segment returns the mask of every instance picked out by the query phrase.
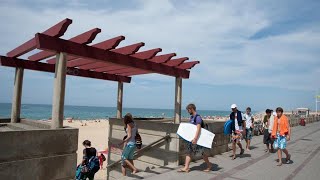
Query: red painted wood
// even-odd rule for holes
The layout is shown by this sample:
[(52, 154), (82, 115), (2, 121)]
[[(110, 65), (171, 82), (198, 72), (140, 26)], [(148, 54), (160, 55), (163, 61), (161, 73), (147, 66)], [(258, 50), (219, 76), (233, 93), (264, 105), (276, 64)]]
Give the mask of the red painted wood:
[(133, 72), (128, 72), (119, 74), (119, 75), (124, 76), (124, 75), (127, 76), (132, 76), (136, 75), (149, 74), (154, 72), (146, 71), (131, 71)]
[(125, 40), (125, 37), (124, 36), (120, 36), (110, 39), (107, 40), (96, 44), (92, 46), (94, 47), (106, 50), (110, 50), (115, 48), (119, 45), (121, 41)]
[[(96, 47), (101, 49), (108, 50), (116, 48), (120, 43), (120, 42), (124, 40), (126, 38), (123, 36), (119, 36), (114, 38), (113, 38), (93, 45), (93, 47)], [(55, 64), (57, 59), (53, 58), (47, 61), (50, 64)], [(67, 59), (67, 61), (69, 61), (77, 59), (76, 57), (72, 56), (68, 56)], [(82, 65), (81, 61), (79, 60), (84, 60), (82, 59), (81, 59), (76, 60), (81, 62), (79, 63)], [(77, 65), (73, 66), (67, 66), (70, 67), (76, 67)], [(83, 63), (86, 64), (90, 64), (88, 63)], [(73, 63), (75, 63), (74, 61)], [(93, 63), (92, 61), (91, 63)]]
[[(134, 44), (127, 46), (112, 50), (113, 52), (117, 52), (121, 54), (128, 55), (133, 54), (139, 50), (143, 45), (144, 47), (144, 43), (136, 43), (138, 44)], [(89, 61), (87, 60), (85, 64), (81, 65), (78, 65), (79, 68), (84, 69), (95, 69), (105, 67), (107, 67), (111, 65), (107, 63), (104, 64), (103, 62)]]
[(138, 43), (127, 46), (123, 47), (112, 50), (110, 51), (115, 52), (125, 55), (130, 55), (136, 53), (141, 47), (145, 45), (143, 42)]
[(104, 72), (116, 69), (121, 69), (125, 68), (122, 66), (111, 64), (107, 66), (94, 69), (94, 71), (99, 72)]
[(156, 54), (162, 51), (162, 49), (160, 48), (155, 48), (157, 49), (153, 49), (149, 50), (136, 53), (130, 56), (137, 58), (146, 60), (149, 59), (153, 58)]
[[(55, 66), (54, 64), (50, 64), (32, 61), (15, 58), (6, 57), (4, 56), (0, 56), (0, 65), (10, 67), (20, 67), (26, 69), (54, 73), (55, 71)], [(98, 79), (116, 81), (124, 82), (128, 83), (132, 82), (130, 77), (120, 76), (112, 74), (104, 73), (100, 73), (92, 71), (83, 70), (75, 68), (67, 68), (67, 74), (70, 75), (84, 77)]]
[(178, 66), (189, 59), (188, 57), (182, 57), (184, 58), (173, 59), (163, 64), (170, 66)]
[[(86, 32), (76, 36), (70, 39), (69, 40), (76, 43), (83, 44), (88, 44), (92, 42), (95, 38), (101, 31), (101, 29), (97, 28), (95, 28)], [(40, 61), (47, 58), (55, 55), (57, 53), (55, 52), (42, 51), (40, 52), (28, 57), (29, 60), (34, 61)]]
[[(66, 31), (69, 26), (72, 22), (72, 20), (70, 19), (66, 19), (60, 22), (43, 32), (43, 34), (44, 34), (56, 37), (61, 37)], [(32, 39), (19, 46), (13, 50), (7, 53), (7, 56), (10, 57), (18, 57), (36, 48), (36, 42), (34, 38), (32, 38)]]
[(192, 62), (187, 62), (182, 64), (177, 67), (177, 68), (184, 69), (190, 69), (194, 67), (195, 65), (200, 63), (200, 61), (190, 61)]
[[(125, 68), (121, 67), (117, 66), (119, 67), (113, 67), (112, 69), (110, 68), (103, 68), (105, 69), (101, 68), (95, 69), (95, 71), (98, 70), (102, 69), (104, 71), (98, 71), (101, 72), (111, 72), (117, 74), (115, 73), (120, 73), (133, 71), (137, 69), (131, 68)], [(171, 59), (171, 57), (175, 56), (176, 54), (174, 53), (170, 53), (172, 54), (168, 54), (156, 56), (149, 60), (150, 61), (158, 63), (165, 62)]]
[(171, 54), (167, 54), (156, 56), (149, 60), (150, 61), (158, 63), (164, 63), (168, 61), (173, 57), (177, 55), (174, 53), (169, 53)]
[(176, 77), (189, 78), (190, 72), (186, 70), (180, 69), (174, 67), (170, 67), (165, 65), (152, 62), (146, 60), (142, 60), (134, 57), (125, 55), (115, 52), (107, 51), (86, 45), (76, 43), (58, 38), (51, 37), (43, 34), (36, 34), (37, 48), (43, 50), (51, 51), (56, 52), (64, 52), (68, 54), (88, 59), (96, 60), (102, 62), (107, 62), (112, 63), (118, 65), (144, 70), (153, 71), (151, 72), (167, 75)]

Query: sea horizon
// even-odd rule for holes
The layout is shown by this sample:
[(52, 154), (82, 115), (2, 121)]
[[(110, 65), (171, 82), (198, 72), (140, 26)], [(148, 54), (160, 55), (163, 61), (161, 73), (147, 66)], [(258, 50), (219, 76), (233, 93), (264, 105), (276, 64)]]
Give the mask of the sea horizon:
[[(76, 105), (65, 105), (64, 118), (71, 117), (75, 119), (87, 120), (94, 119), (107, 119), (111, 117), (115, 117), (116, 113), (116, 107), (92, 106)], [(39, 104), (23, 103), (21, 106), (21, 117), (24, 118), (39, 120), (45, 120), (51, 118), (52, 104)], [(130, 112), (136, 117), (151, 118), (151, 117), (155, 118), (162, 117), (168, 118), (172, 118), (174, 114), (174, 109), (156, 108), (127, 107), (123, 107), (123, 114)], [(203, 110), (199, 109), (198, 113), (203, 116), (228, 116), (230, 113), (230, 111), (222, 110)], [(7, 118), (11, 116), (11, 103), (0, 103), (0, 118)], [(182, 117), (185, 118), (189, 117), (189, 114), (182, 107)]]

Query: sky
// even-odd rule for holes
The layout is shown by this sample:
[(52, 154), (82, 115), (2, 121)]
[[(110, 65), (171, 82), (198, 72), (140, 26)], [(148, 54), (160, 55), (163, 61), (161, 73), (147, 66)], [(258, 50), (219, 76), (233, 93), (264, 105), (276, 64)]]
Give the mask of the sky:
[[(98, 35), (93, 44), (123, 34), (127, 39), (120, 43), (119, 47), (139, 42), (145, 42), (145, 46), (140, 51), (159, 47), (164, 50), (158, 55), (176, 52), (178, 57), (188, 57), (192, 60), (199, 60), (201, 63), (192, 69), (190, 79), (183, 80), (183, 107), (190, 103), (195, 103), (199, 109), (210, 110), (229, 110), (232, 103), (236, 103), (243, 111), (248, 105), (255, 111), (259, 111), (280, 106), (287, 110), (291, 110), (298, 107), (307, 107), (315, 110), (315, 96), (320, 87), (320, 1), (284, 0), (280, 1), (274, 0), (202, 0), (196, 1), (160, 0), (134, 0), (130, 1), (122, 0), (113, 1), (109, 0), (97, 0), (93, 1), (81, 0), (56, 1), (46, 0), (0, 0), (0, 54), (3, 55), (33, 37), (35, 33), (43, 31), (65, 18), (69, 18), (73, 21), (68, 30), (62, 38), (67, 39), (93, 28), (97, 27), (102, 29), (102, 33)], [(131, 84), (124, 84), (124, 106), (142, 108), (174, 108), (174, 102), (175, 78), (156, 74), (133, 76)], [(67, 76), (65, 105), (100, 106), (116, 107), (117, 82), (99, 80)], [(45, 104), (52, 104), (53, 74), (26, 70), (24, 75), (23, 94), (22, 103)], [(14, 68), (0, 67), (0, 102), (11, 102), (13, 90)]]

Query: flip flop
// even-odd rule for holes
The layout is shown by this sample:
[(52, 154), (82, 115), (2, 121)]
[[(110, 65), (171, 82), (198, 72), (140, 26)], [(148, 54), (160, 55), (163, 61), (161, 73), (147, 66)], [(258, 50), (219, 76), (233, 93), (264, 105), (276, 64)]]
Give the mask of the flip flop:
[(176, 172), (181, 173), (189, 173), (190, 171), (190, 169), (186, 170), (182, 169), (180, 169)]
[(278, 163), (277, 166), (282, 166), (282, 163)]
[(236, 156), (234, 156), (233, 155), (232, 160), (235, 160), (236, 158)]
[(291, 154), (288, 154), (288, 158), (287, 156), (286, 161), (287, 164), (290, 163), (291, 158)]
[(202, 171), (204, 172), (210, 172), (211, 170), (211, 168), (209, 169), (209, 168)]
[(241, 149), (240, 155), (244, 154), (244, 149)]

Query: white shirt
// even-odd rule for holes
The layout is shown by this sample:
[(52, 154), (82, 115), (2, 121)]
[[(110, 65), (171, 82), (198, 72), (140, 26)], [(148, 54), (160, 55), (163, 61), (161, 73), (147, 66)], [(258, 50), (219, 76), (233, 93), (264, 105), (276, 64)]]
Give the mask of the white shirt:
[(271, 115), (269, 121), (269, 123), (268, 132), (271, 133), (273, 129), (274, 121), (275, 116), (273, 115)]
[(242, 131), (243, 130), (242, 126), (239, 126), (237, 118), (237, 113), (235, 113), (235, 130), (238, 131)]
[(253, 115), (251, 113), (249, 114), (245, 113), (243, 116), (243, 117), (246, 122), (246, 128), (249, 128), (247, 129), (251, 128)]

